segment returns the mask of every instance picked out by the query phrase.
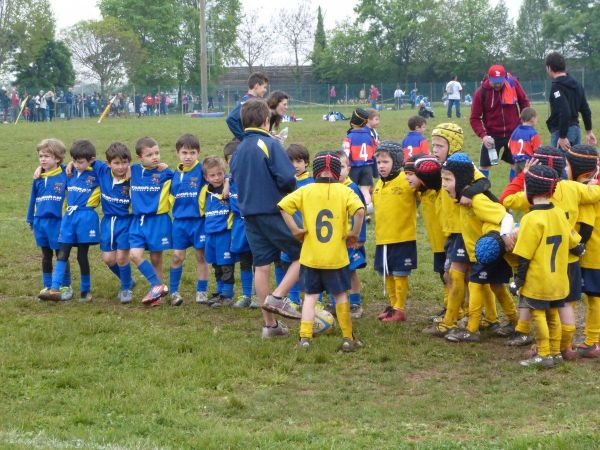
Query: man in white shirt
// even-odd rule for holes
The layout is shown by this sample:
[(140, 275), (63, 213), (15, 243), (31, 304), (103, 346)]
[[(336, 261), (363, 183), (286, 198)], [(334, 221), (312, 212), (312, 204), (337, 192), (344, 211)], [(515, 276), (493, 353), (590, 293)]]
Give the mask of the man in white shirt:
[(447, 83), (446, 88), (446, 92), (448, 95), (448, 105), (447, 114), (448, 118), (452, 118), (452, 106), (455, 106), (456, 113), (456, 117), (459, 118), (461, 117), (460, 108), (460, 101), (461, 97), (462, 85), (458, 81), (458, 77), (454, 76), (452, 80)]
[(406, 94), (405, 93), (404, 91), (400, 89), (399, 85), (397, 85), (397, 87), (395, 91), (394, 92), (394, 97), (396, 105), (396, 108), (399, 109), (403, 106), (403, 101), (402, 97)]

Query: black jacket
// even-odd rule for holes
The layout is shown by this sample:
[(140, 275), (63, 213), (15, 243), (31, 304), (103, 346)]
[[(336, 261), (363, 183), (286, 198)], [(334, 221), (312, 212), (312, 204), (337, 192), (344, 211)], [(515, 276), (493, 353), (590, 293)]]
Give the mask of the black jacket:
[(567, 74), (567, 75), (555, 78), (552, 83), (549, 101), (551, 114), (546, 123), (550, 132), (559, 131), (559, 138), (566, 138), (569, 126), (574, 125), (578, 125), (578, 115), (581, 113), (586, 132), (592, 129), (591, 111), (585, 96), (584, 90), (579, 82)]

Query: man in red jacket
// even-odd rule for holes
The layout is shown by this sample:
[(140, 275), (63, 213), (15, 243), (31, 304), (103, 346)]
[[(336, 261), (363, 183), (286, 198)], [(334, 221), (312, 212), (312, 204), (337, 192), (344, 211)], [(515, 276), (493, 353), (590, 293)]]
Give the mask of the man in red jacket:
[(482, 144), (480, 156), (480, 169), (485, 176), (489, 175), (489, 170), (492, 164), (490, 160), (488, 150), (494, 147), (498, 153), (503, 148), (501, 159), (508, 163), (513, 164), (512, 156), (508, 144), (512, 132), (520, 123), (520, 111), (529, 106), (529, 101), (525, 92), (517, 80), (508, 73), (502, 65), (492, 65), (488, 71), (488, 76), (481, 84), (474, 95), (470, 118), (470, 123), (473, 130), (482, 140)]

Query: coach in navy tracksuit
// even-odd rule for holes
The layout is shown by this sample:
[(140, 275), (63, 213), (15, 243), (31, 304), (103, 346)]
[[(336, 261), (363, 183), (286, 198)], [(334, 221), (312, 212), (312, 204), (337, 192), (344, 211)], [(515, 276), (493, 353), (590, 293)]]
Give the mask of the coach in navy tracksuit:
[(242, 105), (250, 99), (255, 97), (262, 98), (268, 90), (268, 79), (264, 73), (256, 72), (251, 74), (248, 80), (249, 91), (243, 96), (240, 102), (229, 114), (226, 120), (226, 122), (235, 139), (241, 141), (244, 137), (244, 128), (241, 120), (240, 113)]

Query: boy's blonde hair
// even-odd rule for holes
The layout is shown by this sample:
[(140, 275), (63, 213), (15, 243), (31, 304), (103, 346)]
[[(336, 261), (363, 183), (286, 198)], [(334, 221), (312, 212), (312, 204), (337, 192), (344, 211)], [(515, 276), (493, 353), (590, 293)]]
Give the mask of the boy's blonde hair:
[(42, 140), (36, 147), (36, 150), (38, 154), (43, 151), (48, 153), (58, 159), (60, 165), (64, 160), (66, 149), (65, 145), (62, 141), (52, 138)]
[(375, 117), (380, 117), (380, 113), (379, 111), (375, 109), (369, 108), (370, 109), (366, 109), (368, 121), (374, 118)]
[(216, 156), (207, 156), (202, 162), (202, 169), (205, 176), (207, 175), (208, 170), (217, 167), (221, 168), (225, 173), (226, 164), (223, 158)]

